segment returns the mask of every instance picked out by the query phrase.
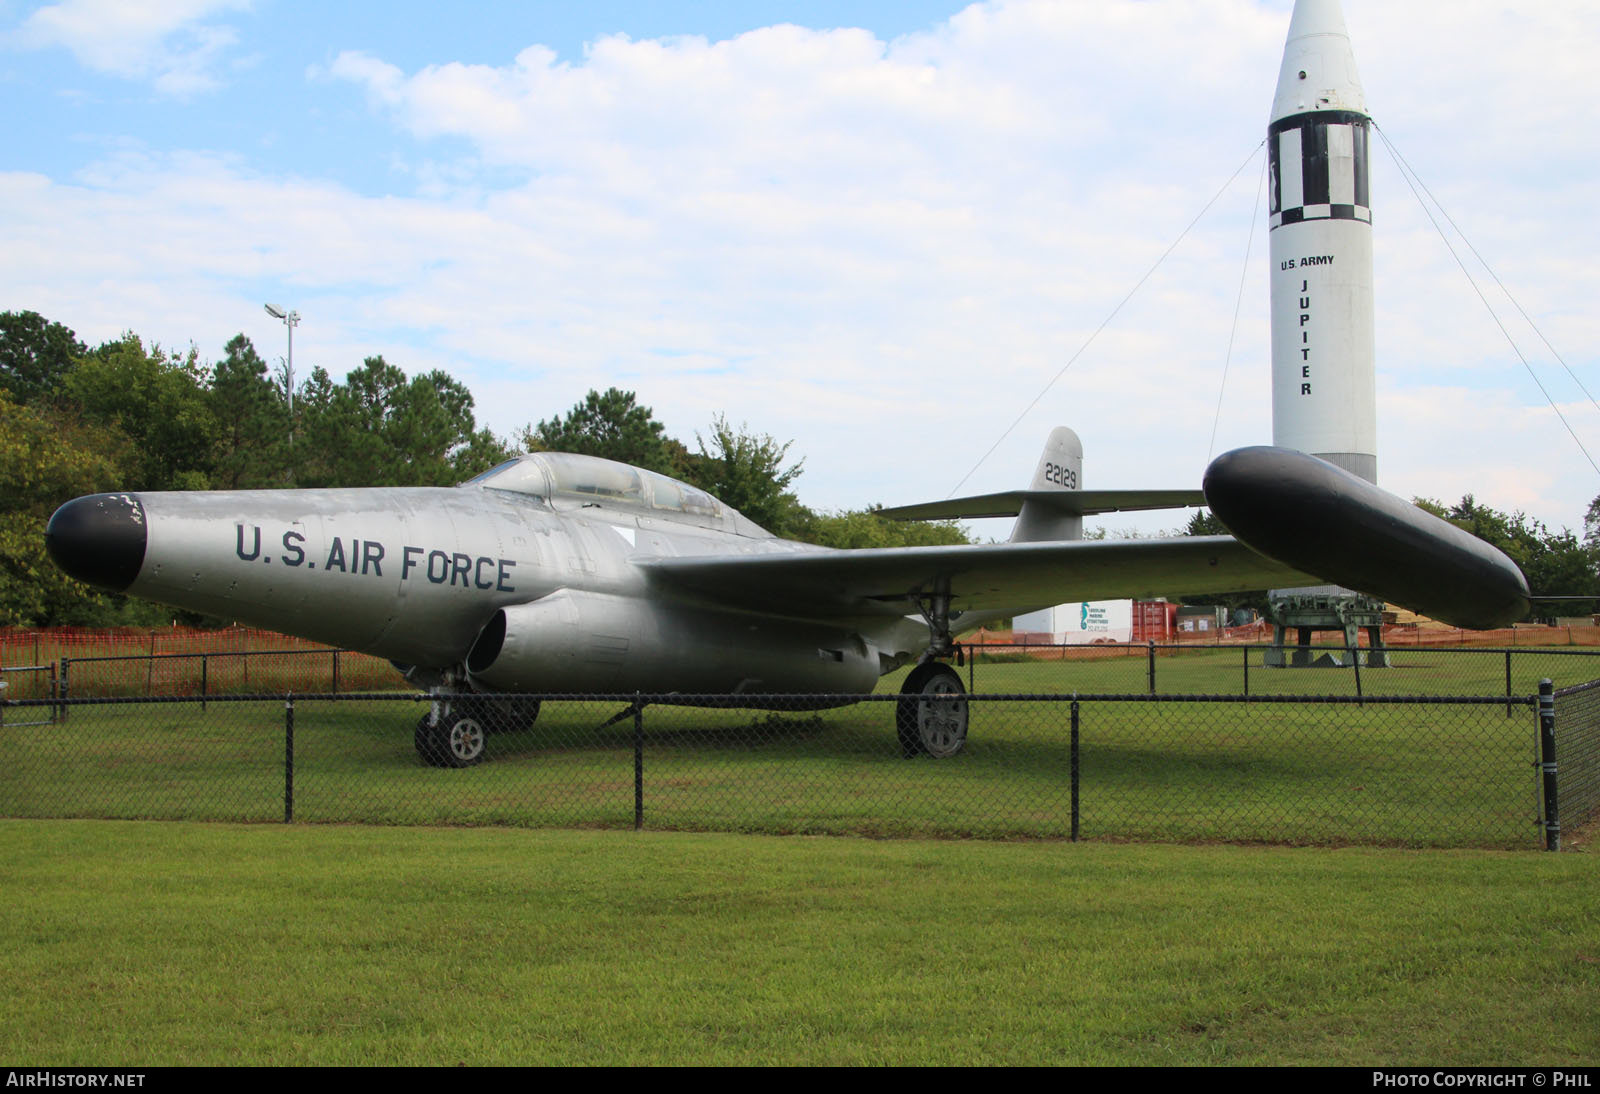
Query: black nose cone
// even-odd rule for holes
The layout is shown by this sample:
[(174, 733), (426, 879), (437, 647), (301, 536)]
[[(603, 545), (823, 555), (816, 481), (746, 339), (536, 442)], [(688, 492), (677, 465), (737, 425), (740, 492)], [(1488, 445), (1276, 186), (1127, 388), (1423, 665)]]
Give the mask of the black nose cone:
[(135, 493), (89, 495), (69, 501), (57, 510), (48, 524), (45, 536), (47, 550), (57, 565), (74, 578), (111, 591), (122, 592), (135, 580), (143, 563), (147, 541), (147, 520), (143, 505)]

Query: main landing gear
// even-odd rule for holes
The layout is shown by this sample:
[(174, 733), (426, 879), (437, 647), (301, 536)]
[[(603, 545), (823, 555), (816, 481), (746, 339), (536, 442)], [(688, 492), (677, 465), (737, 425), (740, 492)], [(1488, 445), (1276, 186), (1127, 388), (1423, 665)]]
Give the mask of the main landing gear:
[(958, 754), (964, 746), (968, 727), (968, 705), (960, 676), (951, 666), (933, 658), (950, 654), (954, 648), (950, 630), (950, 590), (946, 581), (931, 594), (918, 598), (919, 609), (930, 629), (930, 646), (922, 661), (906, 676), (896, 708), (896, 728), (903, 755), (908, 758), (923, 754), (936, 758), (946, 758)]
[(957, 672), (944, 662), (929, 661), (916, 666), (904, 681), (896, 708), (897, 732), (903, 755), (909, 758), (922, 753), (938, 759), (957, 755), (964, 747), (968, 726), (968, 706), (963, 685)]
[(528, 729), (537, 717), (540, 707), (538, 699), (514, 698), (473, 697), (450, 700), (436, 700), (429, 712), (422, 716), (415, 729), (414, 744), (419, 757), (430, 766), (460, 768), (476, 765), (485, 759), (487, 738), (490, 732), (502, 733)]

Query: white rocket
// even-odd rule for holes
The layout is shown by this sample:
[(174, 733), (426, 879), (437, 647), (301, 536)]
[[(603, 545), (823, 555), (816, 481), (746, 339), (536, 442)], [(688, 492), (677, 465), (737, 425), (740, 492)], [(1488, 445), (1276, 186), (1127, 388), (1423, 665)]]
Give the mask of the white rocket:
[(1377, 482), (1371, 215), (1368, 184), (1369, 118), (1339, 0), (1295, 0), (1268, 131), (1274, 444), (1316, 455), (1372, 482)]

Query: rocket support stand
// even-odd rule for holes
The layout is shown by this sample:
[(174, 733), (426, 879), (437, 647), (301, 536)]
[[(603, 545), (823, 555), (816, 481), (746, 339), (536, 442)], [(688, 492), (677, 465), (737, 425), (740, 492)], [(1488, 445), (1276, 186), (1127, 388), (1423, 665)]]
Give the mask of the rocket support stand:
[[(1270, 616), (1274, 624), (1273, 644), (1264, 652), (1264, 667), (1348, 667), (1352, 656), (1369, 668), (1392, 667), (1381, 633), (1383, 602), (1341, 589), (1330, 589), (1327, 593), (1283, 592), (1270, 600)], [(1311, 646), (1312, 634), (1317, 631), (1338, 631), (1343, 637), (1343, 651), (1325, 651), (1317, 657)], [(1359, 632), (1366, 629), (1369, 643), (1367, 650), (1359, 649)], [(1290, 629), (1297, 631), (1297, 645), (1291, 648), (1285, 644)]]

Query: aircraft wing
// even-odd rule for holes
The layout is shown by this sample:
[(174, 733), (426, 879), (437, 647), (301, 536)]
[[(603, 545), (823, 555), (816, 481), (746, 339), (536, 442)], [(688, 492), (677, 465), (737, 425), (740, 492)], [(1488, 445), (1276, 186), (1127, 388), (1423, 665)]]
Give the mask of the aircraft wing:
[(918, 596), (949, 588), (952, 611), (1022, 611), (1064, 602), (1197, 593), (1221, 593), (1316, 582), (1316, 578), (1259, 555), (1230, 536), (1146, 540), (1044, 542), (803, 552), (746, 556), (701, 556), (657, 559), (636, 563), (656, 582), (719, 604), (802, 618), (833, 618), (907, 614), (915, 611)]
[(1457, 626), (1487, 630), (1526, 616), (1530, 598), (1525, 578), (1513, 561), (1489, 544), (1323, 460), (1291, 450), (1263, 446), (1235, 450), (1215, 459), (1205, 473), (1205, 496), (1212, 510), (1236, 536), (1123, 541), (1049, 541), (970, 546), (803, 552), (782, 555), (661, 559), (642, 564), (655, 578), (710, 600), (805, 618), (908, 611), (924, 595), (949, 590), (952, 610), (994, 610), (1010, 614), (1063, 602), (1191, 593), (1218, 593), (1334, 583), (1394, 602)]

